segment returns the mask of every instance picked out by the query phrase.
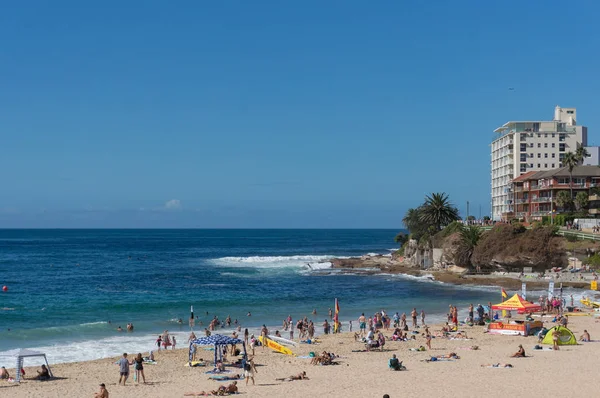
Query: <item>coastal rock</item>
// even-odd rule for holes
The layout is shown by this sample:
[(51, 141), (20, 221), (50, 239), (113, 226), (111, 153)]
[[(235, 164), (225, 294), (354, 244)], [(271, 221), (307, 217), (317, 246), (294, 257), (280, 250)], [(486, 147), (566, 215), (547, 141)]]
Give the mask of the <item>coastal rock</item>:
[(567, 263), (567, 256), (562, 246), (563, 238), (556, 236), (552, 227), (540, 227), (527, 230), (521, 226), (502, 224), (483, 234), (473, 253), (471, 260), (474, 266), (504, 270), (520, 271), (525, 267), (531, 267), (538, 272), (554, 267), (564, 267)]

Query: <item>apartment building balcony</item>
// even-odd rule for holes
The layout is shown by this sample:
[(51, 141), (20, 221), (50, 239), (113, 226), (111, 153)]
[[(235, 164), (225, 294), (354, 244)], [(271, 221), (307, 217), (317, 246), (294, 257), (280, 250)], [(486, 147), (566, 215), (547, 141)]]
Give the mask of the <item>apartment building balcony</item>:
[(526, 212), (517, 212), (516, 214), (517, 218), (524, 218), (529, 214)]
[(588, 199), (591, 203), (591, 201), (596, 201), (600, 200), (600, 195), (590, 195)]
[(518, 204), (520, 204), (529, 203), (528, 199), (524, 199), (520, 198), (522, 199), (515, 199), (515, 203)]
[(551, 202), (551, 198), (549, 197), (545, 197), (541, 196), (543, 197), (537, 197), (532, 199), (532, 202), (541, 203), (546, 203)]
[(597, 215), (600, 214), (600, 208), (591, 208), (593, 209), (589, 209), (589, 214), (593, 215)]
[(532, 212), (531, 215), (535, 217), (540, 217), (549, 215), (550, 212), (548, 211), (535, 211), (537, 212)]
[(513, 190), (515, 192), (521, 192), (523, 191), (523, 187), (521, 186), (516, 186), (518, 187), (514, 187)]

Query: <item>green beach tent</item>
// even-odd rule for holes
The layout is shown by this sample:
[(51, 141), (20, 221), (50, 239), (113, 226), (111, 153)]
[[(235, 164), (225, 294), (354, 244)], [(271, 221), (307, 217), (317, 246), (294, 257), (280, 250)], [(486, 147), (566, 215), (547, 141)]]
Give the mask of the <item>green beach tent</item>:
[(544, 344), (553, 345), (553, 331), (558, 328), (559, 334), (558, 345), (577, 345), (577, 341), (575, 337), (571, 331), (567, 328), (563, 326), (556, 326), (550, 329), (549, 329), (542, 342)]

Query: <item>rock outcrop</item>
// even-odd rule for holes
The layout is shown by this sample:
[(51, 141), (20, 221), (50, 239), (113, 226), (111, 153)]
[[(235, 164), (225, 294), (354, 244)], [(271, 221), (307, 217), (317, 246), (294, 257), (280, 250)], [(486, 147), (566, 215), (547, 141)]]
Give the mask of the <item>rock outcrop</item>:
[(567, 254), (563, 248), (564, 238), (556, 236), (552, 227), (539, 227), (528, 230), (520, 225), (516, 226), (505, 224), (496, 226), (488, 232), (484, 233), (475, 249), (471, 260), (474, 266), (494, 269), (519, 271), (526, 267), (531, 267), (538, 272), (554, 267), (564, 267), (567, 263)]

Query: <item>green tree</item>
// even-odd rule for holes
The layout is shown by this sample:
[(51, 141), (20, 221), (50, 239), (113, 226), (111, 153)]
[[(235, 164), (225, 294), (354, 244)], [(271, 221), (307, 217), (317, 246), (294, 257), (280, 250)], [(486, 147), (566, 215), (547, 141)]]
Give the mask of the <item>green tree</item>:
[(577, 148), (575, 154), (576, 159), (578, 160), (578, 164), (582, 165), (585, 159), (585, 158), (590, 156), (590, 154), (583, 145), (577, 144)]
[(482, 230), (477, 226), (464, 226), (460, 231), (460, 241), (457, 252), (456, 257), (456, 261), (458, 265), (462, 265), (471, 266), (471, 258), (473, 254), (474, 250), (478, 243), (480, 239), (482, 234)]
[(457, 208), (452, 205), (447, 194), (445, 193), (433, 193), (425, 197), (425, 203), (420, 207), (419, 216), (420, 221), (429, 227), (433, 227), (436, 232), (441, 230), (445, 226), (459, 219), (459, 213)]
[(401, 246), (403, 246), (406, 241), (408, 240), (408, 236), (407, 234), (403, 232), (400, 232), (395, 236), (394, 241), (397, 243)]
[(402, 222), (407, 229), (411, 232), (417, 227), (420, 221), (419, 220), (419, 210), (417, 209), (411, 208), (406, 211), (404, 218), (403, 217)]
[(571, 198), (573, 198), (573, 181), (572, 174), (573, 170), (579, 163), (579, 159), (575, 153), (571, 152), (567, 152), (562, 160), (563, 166), (568, 168), (570, 177), (570, 190)]
[(589, 195), (585, 192), (578, 192), (574, 200), (575, 208), (576, 206), (577, 211), (581, 211), (581, 210), (586, 208), (588, 204), (589, 200)]
[(557, 205), (564, 210), (571, 207), (572, 199), (570, 194), (566, 191), (559, 191), (556, 196), (555, 200)]

